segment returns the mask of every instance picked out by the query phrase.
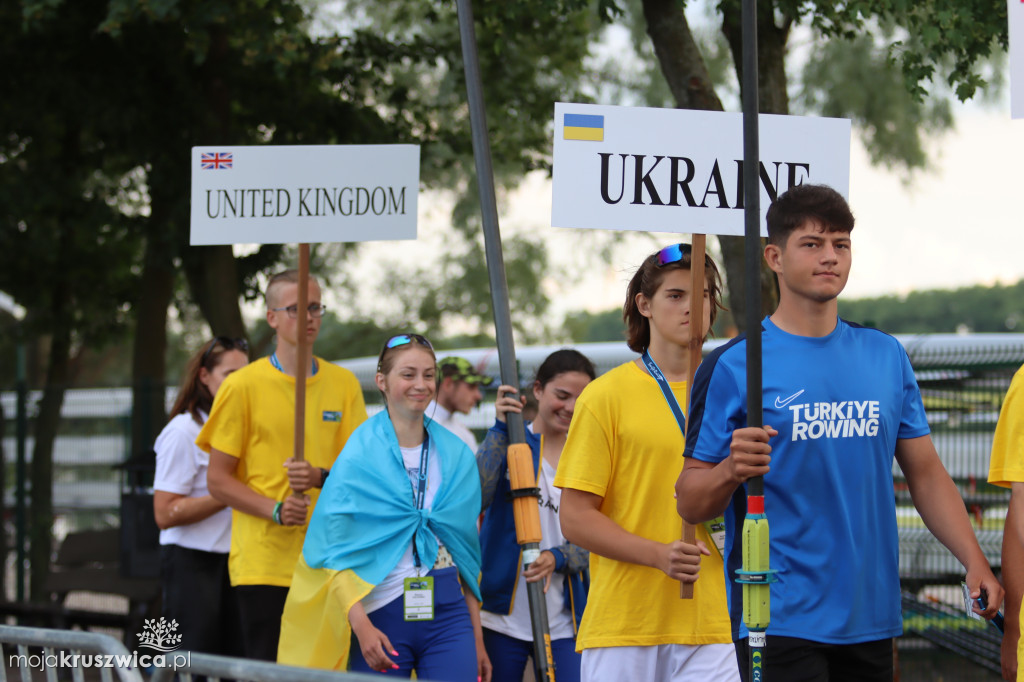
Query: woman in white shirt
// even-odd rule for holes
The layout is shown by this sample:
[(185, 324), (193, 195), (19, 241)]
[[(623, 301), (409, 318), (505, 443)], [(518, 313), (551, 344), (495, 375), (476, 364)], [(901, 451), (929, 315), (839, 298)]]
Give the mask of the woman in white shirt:
[(172, 417), (155, 442), (156, 470), (154, 484), (154, 511), (160, 534), (164, 617), (177, 621), (182, 646), (192, 651), (222, 654), (241, 654), (238, 608), (229, 580), (227, 563), (230, 546), (231, 510), (213, 499), (207, 489), (208, 455), (195, 445), (195, 440), (208, 414), (219, 386), (227, 376), (248, 363), (247, 344), (244, 340), (218, 336), (206, 344), (189, 361), (179, 394), (171, 411)]

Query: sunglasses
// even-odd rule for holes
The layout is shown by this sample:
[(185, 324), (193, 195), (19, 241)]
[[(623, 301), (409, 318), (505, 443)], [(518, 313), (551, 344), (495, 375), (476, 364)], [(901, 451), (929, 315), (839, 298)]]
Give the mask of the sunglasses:
[(668, 264), (679, 262), (691, 256), (692, 248), (691, 244), (684, 243), (667, 246), (657, 253), (657, 259), (658, 267), (662, 267)]
[[(310, 316), (314, 318), (322, 318), (326, 312), (327, 307), (318, 303), (312, 303), (307, 307), (307, 311)], [(298, 311), (298, 305), (289, 305), (291, 306), (272, 308), (269, 310), (276, 312), (284, 311), (290, 319), (297, 319)]]
[(377, 369), (378, 373), (381, 369), (383, 358), (387, 350), (407, 345), (411, 343), (416, 342), (432, 351), (433, 349), (432, 345), (424, 336), (417, 334), (402, 334), (393, 336), (387, 340), (379, 358)]
[(234, 338), (223, 336), (216, 336), (210, 343), (202, 355), (200, 366), (205, 366), (208, 359), (215, 348), (219, 345), (226, 351), (237, 349), (244, 352), (248, 352), (249, 347), (247, 341), (242, 338)]

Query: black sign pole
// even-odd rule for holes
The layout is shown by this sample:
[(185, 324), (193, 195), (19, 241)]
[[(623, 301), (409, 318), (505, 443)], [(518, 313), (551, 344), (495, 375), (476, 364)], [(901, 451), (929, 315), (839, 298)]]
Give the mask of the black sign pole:
[[(470, 0), (457, 0), (459, 22), (478, 187), (481, 205), (486, 257), (489, 277), (502, 383), (518, 387), (519, 383), (511, 322), (508, 291), (499, 229), (490, 149), (483, 98), (472, 9)], [(540, 555), (539, 511), (536, 500), (534, 472), (521, 414), (508, 413), (507, 418), (510, 439), (509, 466), (517, 510), (515, 517), (518, 542), (521, 546), (523, 571)], [(537, 682), (555, 682), (547, 612), (542, 580), (527, 583), (533, 641), (533, 657)], [(516, 484), (517, 479), (523, 481), (522, 487)]]
[[(745, 266), (747, 393), (748, 427), (763, 427), (762, 394), (761, 289), (760, 282), (761, 263), (759, 161), (757, 24), (755, 0), (743, 0), (741, 20), (742, 32), (742, 91), (744, 160), (743, 175), (745, 222)], [(766, 630), (770, 621), (770, 585), (773, 573), (769, 564), (769, 529), (764, 507), (763, 477), (754, 477), (747, 482), (747, 508), (742, 531), (742, 569), (738, 572), (737, 581), (742, 583), (744, 621), (748, 630), (750, 677), (751, 682), (763, 682), (766, 647)]]

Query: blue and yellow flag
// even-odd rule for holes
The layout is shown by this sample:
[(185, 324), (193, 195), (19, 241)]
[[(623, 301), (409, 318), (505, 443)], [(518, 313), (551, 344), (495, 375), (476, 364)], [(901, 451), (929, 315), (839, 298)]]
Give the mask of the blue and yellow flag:
[(604, 133), (604, 115), (573, 114), (564, 113), (563, 139), (568, 140), (603, 141)]
[(351, 632), (347, 613), (393, 570), (412, 541), (426, 567), (435, 563), (440, 540), (452, 554), (463, 582), (479, 598), (480, 545), (475, 523), (481, 506), (479, 476), (473, 452), (456, 436), (436, 423), (428, 422), (430, 457), (440, 456), (441, 483), (430, 510), (417, 510), (394, 430), (386, 411), (382, 411), (356, 428), (333, 467), (311, 519), (284, 610), (278, 654), (278, 663), (339, 670), (347, 668)]

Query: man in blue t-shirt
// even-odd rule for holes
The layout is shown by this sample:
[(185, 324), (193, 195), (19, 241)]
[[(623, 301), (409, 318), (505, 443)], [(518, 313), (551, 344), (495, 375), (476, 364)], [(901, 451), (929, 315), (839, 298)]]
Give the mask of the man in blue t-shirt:
[(980, 549), (958, 491), (940, 461), (931, 439), (919, 389), (905, 351), (892, 336), (838, 319), (837, 299), (850, 273), (853, 216), (845, 199), (830, 187), (803, 184), (781, 195), (768, 210), (765, 259), (778, 278), (781, 299), (775, 312), (761, 323), (764, 427), (747, 427), (746, 344), (743, 335), (715, 351), (699, 366), (692, 389), (684, 467), (676, 486), (679, 513), (689, 522), (701, 522), (726, 513), (726, 568), (733, 633), (741, 672), (749, 675), (747, 632), (742, 622), (742, 587), (732, 579), (741, 567), (741, 529), (746, 510), (746, 480), (764, 475), (764, 507), (771, 526), (770, 563), (779, 580), (771, 585), (771, 616), (763, 671), (766, 679), (819, 681), (854, 680), (893, 680), (892, 638), (902, 633), (896, 520), (892, 478), (893, 457), (900, 463), (915, 504), (928, 528), (966, 566), (966, 581), (975, 598), (986, 592), (988, 606), (983, 615), (993, 617), (1004, 594)]

